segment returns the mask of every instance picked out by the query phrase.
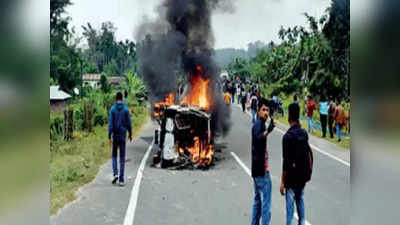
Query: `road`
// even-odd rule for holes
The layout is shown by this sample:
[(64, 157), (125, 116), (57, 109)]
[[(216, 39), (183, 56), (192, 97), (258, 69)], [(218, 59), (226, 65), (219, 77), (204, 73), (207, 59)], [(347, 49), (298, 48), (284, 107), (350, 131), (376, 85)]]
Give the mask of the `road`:
[[(151, 150), (153, 131), (156, 125), (151, 122), (147, 123), (134, 141), (127, 146), (127, 154), (126, 173), (128, 177), (128, 181), (125, 187), (112, 186), (110, 182), (111, 178), (111, 161), (101, 167), (98, 175), (93, 182), (81, 188), (79, 192), (79, 199), (69, 204), (49, 219), (52, 225), (72, 224), (76, 225), (115, 224), (133, 225), (152, 225), (169, 224), (180, 225), (199, 224), (203, 225), (210, 224), (250, 224), (253, 198), (253, 187), (252, 180), (247, 171), (251, 167), (250, 151), (250, 139), (251, 121), (249, 115), (241, 111), (238, 106), (234, 104), (231, 108), (233, 122), (231, 132), (225, 137), (217, 140), (216, 149), (222, 150), (215, 153), (216, 161), (214, 166), (208, 170), (170, 170), (151, 167)], [(316, 138), (309, 139), (314, 148), (314, 168), (312, 181), (306, 185), (305, 194), (306, 220), (308, 224), (317, 225), (350, 224), (350, 154), (348, 150), (341, 149), (323, 140)], [(285, 202), (279, 191), (281, 168), (281, 143), (283, 132), (287, 127), (280, 125), (268, 138), (268, 147), (272, 180), (272, 213), (271, 224), (285, 224)]]

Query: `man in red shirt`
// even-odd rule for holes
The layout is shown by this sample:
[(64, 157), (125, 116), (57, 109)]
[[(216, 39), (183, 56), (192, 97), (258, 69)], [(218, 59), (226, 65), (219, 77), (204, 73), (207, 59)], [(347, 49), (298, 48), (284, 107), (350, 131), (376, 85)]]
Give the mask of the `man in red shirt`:
[(315, 105), (315, 102), (311, 99), (313, 98), (309, 95), (308, 97), (307, 110), (308, 129), (308, 132), (314, 133), (313, 127), (312, 124), (312, 118), (316, 103)]

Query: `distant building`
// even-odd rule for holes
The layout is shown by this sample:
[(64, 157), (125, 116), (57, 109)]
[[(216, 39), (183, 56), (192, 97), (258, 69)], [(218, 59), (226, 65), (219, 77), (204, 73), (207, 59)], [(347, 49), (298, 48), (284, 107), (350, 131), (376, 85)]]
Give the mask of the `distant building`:
[(93, 88), (100, 88), (101, 86), (100, 82), (101, 74), (84, 74), (82, 77), (82, 81), (84, 86), (88, 85), (92, 87)]
[(53, 112), (58, 112), (64, 110), (67, 106), (67, 100), (72, 97), (67, 93), (61, 90), (59, 90), (59, 86), (50, 86), (50, 111)]
[(123, 81), (125, 81), (125, 77), (119, 76), (114, 76), (112, 77), (107, 77), (107, 82), (113, 86), (116, 87), (120, 87), (120, 86)]

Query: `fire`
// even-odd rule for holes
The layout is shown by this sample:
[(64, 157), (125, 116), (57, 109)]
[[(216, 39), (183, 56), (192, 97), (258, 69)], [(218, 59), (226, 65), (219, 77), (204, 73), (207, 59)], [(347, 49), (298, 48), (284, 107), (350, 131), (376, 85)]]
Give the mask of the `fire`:
[[(213, 145), (208, 145), (206, 141), (203, 140), (203, 141), (198, 138), (197, 136), (193, 138), (194, 144), (192, 147), (188, 147), (186, 148), (189, 153), (190, 153), (192, 162), (197, 164), (200, 165), (210, 165), (213, 157), (214, 153)], [(183, 152), (183, 149), (180, 149), (180, 152)]]
[(184, 104), (192, 106), (196, 106), (207, 111), (210, 107), (209, 85), (210, 80), (202, 77), (202, 69), (200, 66), (196, 66), (197, 72), (196, 74), (191, 74), (190, 78), (191, 88), (190, 92), (186, 95), (181, 103), (182, 104)]
[(169, 106), (174, 105), (174, 94), (172, 93), (170, 93), (165, 96), (165, 100), (162, 102), (160, 102), (154, 103), (154, 108), (153, 115), (154, 117), (158, 117), (162, 115), (162, 111), (161, 108)]
[[(209, 166), (212, 161), (214, 153), (214, 148), (210, 141), (211, 137), (210, 124), (208, 124), (208, 132), (201, 134), (197, 133), (190, 137), (189, 142), (183, 142), (186, 144), (179, 145), (179, 140), (175, 140), (175, 150), (180, 154), (185, 154), (189, 153), (190, 160), (195, 164), (203, 166)], [(197, 65), (194, 73), (190, 74), (190, 80), (191, 88), (189, 92), (185, 95), (183, 99), (179, 104), (183, 106), (195, 106), (199, 108), (204, 111), (210, 111), (211, 99), (209, 88), (210, 79), (203, 77), (203, 71), (201, 66)], [(171, 106), (175, 104), (175, 98), (174, 93), (170, 93), (165, 96), (164, 101), (160, 102), (154, 104), (154, 108), (153, 115), (156, 118), (160, 118), (162, 116), (163, 112), (166, 107)]]

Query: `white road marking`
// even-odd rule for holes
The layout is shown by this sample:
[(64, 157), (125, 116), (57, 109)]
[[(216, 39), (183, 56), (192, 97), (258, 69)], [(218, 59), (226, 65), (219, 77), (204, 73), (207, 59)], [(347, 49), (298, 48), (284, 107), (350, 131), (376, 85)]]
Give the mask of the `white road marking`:
[[(239, 164), (250, 177), (251, 177), (251, 173), (249, 169), (242, 161), (234, 152), (231, 152), (231, 154)], [(294, 212), (294, 216), (298, 221), (298, 216), (296, 212)], [(310, 223), (306, 220), (306, 222), (305, 220), (306, 225), (313, 225)], [(272, 178), (272, 175), (271, 176)]]
[[(350, 167), (350, 163), (333, 155), (329, 153), (324, 151), (321, 149), (310, 143), (310, 147), (324, 155), (330, 157), (330, 158), (335, 160), (341, 163), (346, 166)], [(285, 131), (277, 127), (275, 129), (282, 134), (285, 134)], [(241, 107), (239, 105), (235, 104), (234, 105), (241, 109)], [(247, 111), (246, 112), (251, 118), (251, 114)]]
[(144, 169), (145, 164), (150, 153), (153, 145), (153, 141), (150, 146), (148, 148), (144, 156), (138, 169), (137, 175), (131, 192), (129, 203), (125, 216), (124, 220), (123, 225), (132, 225), (134, 221), (134, 219), (137, 203), (139, 191)]
[(251, 178), (251, 173), (248, 167), (246, 167), (246, 166), (234, 152), (231, 152), (231, 154), (239, 164), (245, 171)]

